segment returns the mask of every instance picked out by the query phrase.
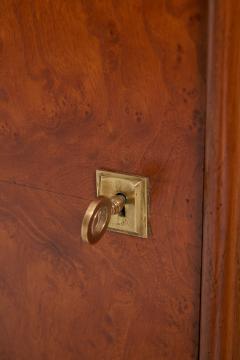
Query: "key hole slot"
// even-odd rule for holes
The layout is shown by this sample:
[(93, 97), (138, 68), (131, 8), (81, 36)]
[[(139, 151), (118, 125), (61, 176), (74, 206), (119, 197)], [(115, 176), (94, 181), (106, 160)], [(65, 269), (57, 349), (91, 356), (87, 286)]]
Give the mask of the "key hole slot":
[[(119, 215), (119, 216), (124, 217), (126, 216), (126, 212), (125, 205), (120, 212)], [(125, 203), (127, 203), (127, 198), (125, 194), (121, 192), (119, 192), (115, 195), (120, 195), (124, 197), (125, 199)]]

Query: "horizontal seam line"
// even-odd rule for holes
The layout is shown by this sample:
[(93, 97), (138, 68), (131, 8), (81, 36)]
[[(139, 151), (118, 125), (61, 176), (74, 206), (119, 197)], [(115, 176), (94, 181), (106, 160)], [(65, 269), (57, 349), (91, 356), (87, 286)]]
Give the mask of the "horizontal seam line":
[(56, 191), (43, 188), (36, 185), (34, 185), (22, 183), (17, 182), (8, 180), (0, 179), (0, 183), (3, 183), (9, 185), (14, 185), (16, 186), (28, 188), (34, 190), (50, 193), (61, 196), (69, 197), (78, 199), (82, 200), (86, 200), (85, 199), (79, 196), (65, 193), (63, 192), (58, 192)]

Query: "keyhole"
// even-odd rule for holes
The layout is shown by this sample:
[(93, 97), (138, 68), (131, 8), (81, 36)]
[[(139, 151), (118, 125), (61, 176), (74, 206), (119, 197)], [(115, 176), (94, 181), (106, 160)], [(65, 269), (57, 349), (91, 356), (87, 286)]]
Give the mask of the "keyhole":
[[(125, 204), (119, 214), (119, 216), (124, 217), (126, 216), (126, 213)], [(120, 195), (124, 197), (125, 199), (125, 203), (127, 203), (127, 198), (125, 194), (121, 192), (119, 192), (115, 195)]]

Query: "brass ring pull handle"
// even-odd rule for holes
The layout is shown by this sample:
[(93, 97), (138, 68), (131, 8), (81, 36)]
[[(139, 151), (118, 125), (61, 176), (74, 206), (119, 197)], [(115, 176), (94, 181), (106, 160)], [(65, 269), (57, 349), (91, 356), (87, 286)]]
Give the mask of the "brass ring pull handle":
[(122, 210), (124, 206), (126, 201), (126, 197), (122, 194), (118, 194), (109, 198), (104, 196), (100, 196), (90, 203), (86, 211), (82, 222), (81, 233), (82, 240), (91, 244), (93, 244), (99, 241), (105, 232), (108, 226), (110, 219), (112, 215), (119, 214)]

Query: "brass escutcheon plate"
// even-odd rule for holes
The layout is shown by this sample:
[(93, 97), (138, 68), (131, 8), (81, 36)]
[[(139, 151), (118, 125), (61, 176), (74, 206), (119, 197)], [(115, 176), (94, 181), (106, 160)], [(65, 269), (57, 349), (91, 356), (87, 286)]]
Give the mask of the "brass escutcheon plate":
[(97, 170), (96, 173), (97, 196), (102, 196), (111, 197), (117, 194), (124, 194), (126, 197), (126, 203), (123, 211), (117, 215), (112, 215), (108, 226), (108, 230), (124, 233), (135, 236), (146, 238), (148, 237), (148, 206), (149, 196), (148, 192), (149, 184), (148, 178), (144, 177), (113, 172), (102, 170)]

